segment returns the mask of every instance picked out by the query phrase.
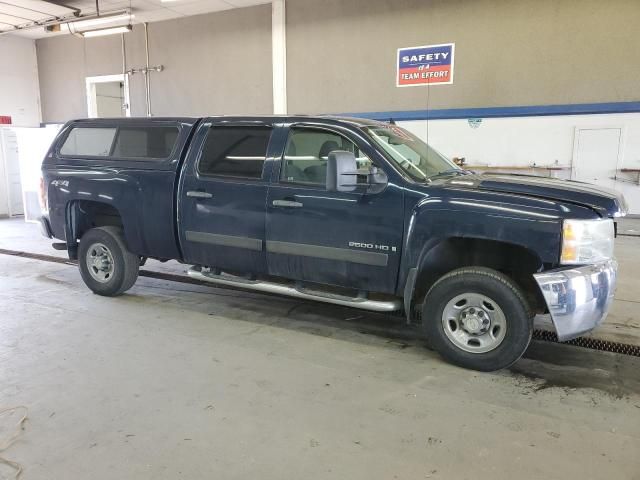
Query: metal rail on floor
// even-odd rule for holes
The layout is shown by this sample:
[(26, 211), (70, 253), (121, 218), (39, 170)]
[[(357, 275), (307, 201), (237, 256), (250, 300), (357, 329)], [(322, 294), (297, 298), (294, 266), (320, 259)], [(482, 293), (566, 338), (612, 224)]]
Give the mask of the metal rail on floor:
[(579, 337), (575, 339), (563, 342), (559, 342), (555, 332), (544, 330), (534, 330), (533, 339), (551, 342), (566, 344), (590, 349), (615, 353), (632, 356), (640, 357), (640, 346), (615, 342), (589, 337)]
[[(560, 343), (594, 350), (614, 353), (631, 356), (640, 357), (640, 346), (598, 339), (591, 337), (580, 337), (576, 339), (564, 342), (559, 342), (556, 333), (551, 331), (536, 329), (533, 333), (533, 339), (549, 342)], [(139, 275), (145, 277), (157, 279), (204, 286), (211, 286), (211, 284), (185, 275), (172, 274), (141, 269)], [(76, 261), (54, 256), (0, 248), (0, 254), (68, 265), (77, 265)], [(243, 290), (238, 288), (219, 285), (218, 288), (226, 288), (236, 290)]]

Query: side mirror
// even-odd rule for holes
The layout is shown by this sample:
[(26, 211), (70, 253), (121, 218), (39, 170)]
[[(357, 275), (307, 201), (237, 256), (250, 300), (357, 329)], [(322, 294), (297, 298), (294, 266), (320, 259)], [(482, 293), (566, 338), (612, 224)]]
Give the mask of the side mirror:
[(377, 167), (371, 166), (367, 174), (367, 193), (378, 193), (384, 190), (388, 183), (388, 177), (385, 172)]
[(327, 164), (327, 171), (326, 186), (328, 191), (340, 191), (347, 192), (354, 191), (357, 186), (357, 163), (354, 153), (346, 151), (335, 150), (329, 153)]
[(326, 186), (328, 191), (335, 191), (352, 192), (356, 190), (360, 190), (364, 193), (378, 193), (385, 189), (388, 182), (388, 177), (383, 171), (376, 167), (372, 167), (366, 170), (358, 169), (355, 155), (351, 152), (335, 150), (328, 155)]

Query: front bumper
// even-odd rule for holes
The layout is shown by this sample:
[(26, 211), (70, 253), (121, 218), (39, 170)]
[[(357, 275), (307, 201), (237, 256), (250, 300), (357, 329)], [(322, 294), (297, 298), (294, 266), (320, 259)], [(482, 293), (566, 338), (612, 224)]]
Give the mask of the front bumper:
[(540, 288), (553, 321), (559, 340), (564, 341), (575, 338), (597, 327), (605, 318), (612, 302), (615, 290), (617, 277), (617, 262), (612, 259), (596, 264), (565, 268), (534, 274), (534, 277)]

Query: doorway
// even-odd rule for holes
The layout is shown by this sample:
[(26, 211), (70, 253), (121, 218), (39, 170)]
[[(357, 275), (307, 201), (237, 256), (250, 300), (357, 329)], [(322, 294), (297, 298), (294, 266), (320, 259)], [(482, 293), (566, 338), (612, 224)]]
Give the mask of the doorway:
[(574, 173), (574, 179), (581, 181), (611, 188), (615, 188), (615, 178), (619, 167), (622, 137), (622, 127), (603, 127), (601, 128), (576, 128), (575, 135), (573, 159)]
[(0, 198), (0, 215), (8, 214), (11, 217), (18, 215), (23, 215), (24, 211), (22, 195), (22, 191), (18, 150), (18, 143), (16, 134), (11, 128), (0, 128), (0, 196), (5, 198)]
[(88, 118), (127, 117), (131, 116), (130, 115), (128, 75), (109, 75), (105, 76), (86, 77), (86, 82)]

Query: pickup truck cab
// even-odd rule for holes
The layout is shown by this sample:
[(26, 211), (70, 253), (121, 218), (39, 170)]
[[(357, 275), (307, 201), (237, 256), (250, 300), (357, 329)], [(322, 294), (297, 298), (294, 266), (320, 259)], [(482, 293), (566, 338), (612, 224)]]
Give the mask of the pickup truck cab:
[(148, 258), (179, 261), (191, 265), (188, 274), (201, 280), (381, 312), (403, 312), (409, 322), (420, 320), (431, 345), (450, 361), (469, 368), (492, 371), (512, 364), (525, 352), (532, 334), (532, 317), (537, 313), (550, 313), (560, 341), (573, 338), (593, 329), (604, 319), (614, 293), (617, 265), (613, 257), (614, 218), (626, 214), (622, 196), (583, 183), (528, 176), (479, 175), (463, 170), (411, 133), (395, 125), (354, 118), (290, 116), (100, 119), (71, 121), (62, 128), (43, 161), (42, 195), (46, 213), (41, 220), (44, 235), (62, 240), (71, 259), (77, 259), (83, 280), (96, 295), (119, 296), (135, 283), (140, 265)]

